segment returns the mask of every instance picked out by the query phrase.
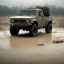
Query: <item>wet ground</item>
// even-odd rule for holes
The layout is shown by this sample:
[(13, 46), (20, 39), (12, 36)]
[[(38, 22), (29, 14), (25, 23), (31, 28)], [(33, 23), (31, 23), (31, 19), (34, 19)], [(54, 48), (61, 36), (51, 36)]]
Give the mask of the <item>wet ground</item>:
[[(53, 30), (51, 34), (46, 34), (44, 30), (42, 29), (39, 30), (38, 35), (37, 37), (30, 37), (28, 32), (25, 31), (25, 32), (21, 30), (20, 31), (18, 35), (16, 36), (11, 36), (9, 32), (9, 30), (0, 31), (0, 64), (64, 64), (64, 28), (53, 28)], [(58, 44), (57, 42), (58, 40)]]

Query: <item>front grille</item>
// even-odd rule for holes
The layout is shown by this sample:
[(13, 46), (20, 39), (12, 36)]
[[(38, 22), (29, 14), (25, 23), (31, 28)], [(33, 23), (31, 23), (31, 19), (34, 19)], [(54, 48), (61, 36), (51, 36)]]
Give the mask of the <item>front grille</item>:
[(27, 21), (22, 19), (23, 20), (18, 20), (16, 19), (12, 21), (15, 23), (16, 23), (20, 22), (19, 23)]

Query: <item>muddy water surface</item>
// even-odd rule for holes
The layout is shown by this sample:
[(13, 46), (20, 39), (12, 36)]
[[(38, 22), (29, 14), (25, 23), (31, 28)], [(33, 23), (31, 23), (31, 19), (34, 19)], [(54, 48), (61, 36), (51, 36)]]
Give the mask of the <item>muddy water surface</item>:
[(5, 48), (3, 49), (9, 48), (7, 49), (16, 48), (32, 48), (37, 46), (41, 46), (49, 44), (53, 44), (53, 41), (56, 40), (64, 40), (64, 29), (62, 28), (53, 28), (53, 30), (51, 34), (46, 34), (44, 30), (42, 29), (39, 30), (38, 35), (39, 36), (34, 37), (30, 37), (29, 34), (29, 32), (26, 32), (25, 30), (25, 32), (21, 30), (20, 30), (18, 35), (16, 36), (11, 36), (9, 32), (10, 31), (6, 31), (0, 32), (0, 48)]
[(58, 43), (54, 44), (53, 41), (56, 40), (64, 40), (64, 29), (62, 28), (53, 28), (53, 30), (51, 34), (46, 34), (44, 30), (42, 29), (39, 30), (38, 35), (39, 36), (34, 37), (30, 37), (28, 32), (25, 31), (25, 32), (21, 30), (20, 31), (18, 35), (16, 36), (11, 36), (9, 32), (9, 30), (5, 30), (0, 32), (0, 64), (64, 64), (64, 43), (60, 43), (56, 44)]
[[(42, 30), (43, 29), (39, 30), (38, 36), (34, 37), (30, 37), (28, 32), (25, 31), (24, 33), (21, 29), (18, 35), (16, 36), (11, 36), (9, 32), (10, 31), (6, 31), (0, 32), (0, 46), (1, 44), (0, 48), (5, 48), (3, 49), (9, 48), (7, 49), (11, 48), (9, 49), (14, 48), (32, 48), (38, 46), (40, 43), (40, 45), (47, 44), (52, 42), (52, 34), (47, 34)], [(4, 45), (4, 46), (3, 47), (3, 45)]]

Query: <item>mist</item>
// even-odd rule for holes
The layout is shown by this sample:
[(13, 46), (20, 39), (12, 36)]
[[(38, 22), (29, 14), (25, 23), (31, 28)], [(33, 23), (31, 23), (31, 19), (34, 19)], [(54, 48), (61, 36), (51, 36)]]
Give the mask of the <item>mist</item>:
[(50, 9), (50, 15), (53, 16), (64, 16), (64, 0), (0, 0), (0, 16), (14, 15), (18, 13), (18, 10), (19, 12), (21, 8), (24, 8), (38, 6), (48, 6)]
[(9, 7), (18, 6), (30, 6), (35, 5), (33, 6), (38, 5), (53, 5), (57, 6), (62, 7), (64, 8), (64, 0), (0, 0), (0, 5), (5, 5)]

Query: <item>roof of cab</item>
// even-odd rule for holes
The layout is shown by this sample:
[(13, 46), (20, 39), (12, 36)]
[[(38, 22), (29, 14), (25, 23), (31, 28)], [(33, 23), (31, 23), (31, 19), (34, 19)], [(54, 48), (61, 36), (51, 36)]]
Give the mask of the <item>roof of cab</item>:
[(21, 9), (24, 10), (42, 10), (40, 9), (32, 8), (29, 8), (25, 9)]

